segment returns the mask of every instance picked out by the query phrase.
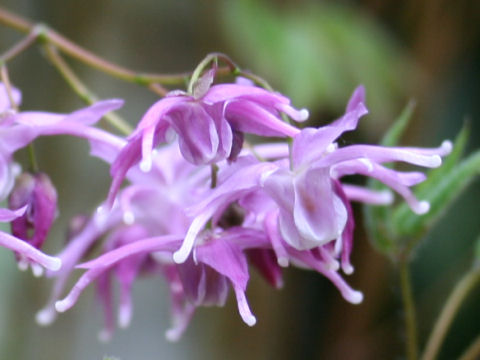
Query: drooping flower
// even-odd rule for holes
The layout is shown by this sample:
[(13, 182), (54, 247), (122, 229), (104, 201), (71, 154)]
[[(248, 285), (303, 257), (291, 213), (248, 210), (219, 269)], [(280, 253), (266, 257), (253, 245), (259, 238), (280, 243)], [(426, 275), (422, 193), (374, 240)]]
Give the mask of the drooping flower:
[[(69, 114), (60, 114), (30, 111), (20, 112), (15, 111), (4, 84), (0, 83), (0, 201), (8, 196), (12, 189), (15, 177), (21, 172), (19, 165), (15, 164), (12, 159), (14, 153), (18, 150), (25, 147), (35, 139), (41, 136), (60, 135), (70, 135), (87, 139), (92, 143), (92, 153), (97, 155), (113, 147), (119, 148), (125, 143), (120, 139), (104, 131), (91, 126), (105, 114), (120, 107), (124, 103), (119, 100), (110, 100), (98, 102), (91, 106)], [(23, 261), (18, 262), (20, 267), (25, 268), (30, 263), (35, 275), (40, 275), (42, 270), (37, 264), (41, 265), (52, 271), (58, 270), (62, 260), (45, 255), (35, 248), (41, 247), (55, 214), (55, 196), (51, 186), (44, 179), (34, 176), (34, 179), (27, 179), (12, 197), (10, 206), (15, 209), (23, 206), (24, 212), (4, 221), (13, 221), (13, 232), (23, 240), (2, 232), (0, 245), (13, 250)], [(21, 92), (17, 89), (11, 87), (10, 91), (16, 106), (20, 104)], [(29, 234), (33, 228), (33, 238)]]
[[(39, 276), (43, 272), (41, 266), (53, 271), (58, 270), (61, 266), (61, 261), (59, 258), (46, 255), (36, 248), (25, 241), (7, 233), (0, 231), (0, 246), (4, 247), (14, 252), (19, 256), (28, 262), (19, 263), (20, 267), (31, 263), (34, 275)], [(0, 222), (7, 222), (14, 221), (18, 218), (24, 216), (28, 206), (25, 206), (16, 210), (4, 209), (0, 209)]]
[(41, 248), (47, 236), (57, 211), (57, 194), (55, 188), (46, 174), (42, 173), (31, 174), (29, 173), (23, 173), (17, 178), (15, 186), (9, 197), (9, 209), (17, 209), (26, 206), (25, 214), (11, 221), (12, 233), (13, 235), (29, 243), (38, 249)]
[(188, 94), (181, 91), (174, 91), (154, 104), (145, 114), (129, 138), (129, 143), (120, 153), (110, 170), (113, 180), (108, 200), (111, 203), (127, 171), (141, 159), (140, 166), (142, 170), (149, 171), (152, 166), (152, 151), (157, 144), (166, 142), (176, 133), (181, 152), (187, 161), (197, 165), (210, 164), (226, 159), (234, 160), (242, 148), (243, 134), (247, 133), (263, 136), (291, 137), (300, 132), (297, 128), (288, 124), (281, 119), (281, 114), (285, 114), (298, 122), (308, 119), (308, 110), (295, 110), (290, 104), (290, 100), (282, 95), (254, 86), (238, 84), (221, 84), (210, 86), (214, 75), (213, 70), (205, 74), (193, 94)]

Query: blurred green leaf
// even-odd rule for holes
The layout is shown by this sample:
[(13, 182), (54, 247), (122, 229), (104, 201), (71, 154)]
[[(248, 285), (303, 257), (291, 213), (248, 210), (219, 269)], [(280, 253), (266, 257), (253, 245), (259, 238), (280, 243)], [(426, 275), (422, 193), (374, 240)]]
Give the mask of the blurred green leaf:
[(409, 82), (409, 76), (413, 74), (413, 65), (391, 38), (364, 13), (360, 12), (355, 8), (329, 2), (319, 2), (304, 4), (299, 6), (279, 8), (262, 1), (244, 0), (221, 2), (222, 8), (223, 32), (237, 57), (254, 71), (260, 73), (288, 95), (298, 107), (308, 107), (313, 110), (325, 107), (336, 110), (344, 107), (345, 97), (360, 83), (365, 84), (369, 92), (369, 102), (379, 118), (389, 116), (394, 106), (394, 101), (402, 97)]
[(480, 236), (478, 236), (478, 237), (475, 244), (474, 253), (474, 267), (480, 268)]
[(443, 180), (444, 177), (453, 170), (453, 169), (459, 162), (464, 153), (467, 142), (470, 135), (470, 127), (467, 122), (462, 128), (460, 132), (455, 139), (453, 148), (451, 153), (446, 157), (442, 163), (442, 166), (432, 170), (428, 174), (428, 179), (416, 187), (416, 193), (420, 196), (431, 187)]
[[(388, 253), (392, 248), (396, 235), (392, 232), (391, 219), (392, 208), (388, 206), (379, 206), (365, 205), (364, 210), (365, 226), (369, 234), (369, 238), (380, 251)], [(406, 106), (402, 112), (394, 122), (381, 141), (380, 144), (384, 146), (396, 146), (409, 123), (415, 106), (411, 100)], [(374, 179), (370, 178), (367, 183), (368, 187), (375, 190), (386, 190), (388, 188), (380, 182)]]
[(413, 213), (404, 202), (396, 208), (393, 213), (393, 224), (395, 232), (403, 235), (407, 235), (411, 238), (418, 238), (442, 216), (448, 207), (474, 179), (480, 172), (480, 150), (471, 155), (459, 164), (446, 172), (442, 171), (441, 177), (432, 177), (423, 188), (414, 194), (421, 200), (426, 200), (430, 202), (430, 210), (427, 214), (420, 216)]

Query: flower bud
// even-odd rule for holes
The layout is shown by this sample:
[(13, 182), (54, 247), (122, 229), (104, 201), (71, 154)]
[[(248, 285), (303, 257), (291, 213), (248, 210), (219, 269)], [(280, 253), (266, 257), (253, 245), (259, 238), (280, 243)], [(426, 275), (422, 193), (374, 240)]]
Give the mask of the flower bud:
[(14, 219), (11, 223), (12, 234), (17, 237), (26, 241), (36, 248), (41, 248), (47, 236), (56, 214), (57, 208), (57, 194), (55, 189), (48, 176), (43, 173), (29, 174), (31, 173), (23, 173), (17, 179), (14, 188), (11, 193), (8, 200), (10, 209), (17, 209), (26, 206), (28, 206), (23, 216)]

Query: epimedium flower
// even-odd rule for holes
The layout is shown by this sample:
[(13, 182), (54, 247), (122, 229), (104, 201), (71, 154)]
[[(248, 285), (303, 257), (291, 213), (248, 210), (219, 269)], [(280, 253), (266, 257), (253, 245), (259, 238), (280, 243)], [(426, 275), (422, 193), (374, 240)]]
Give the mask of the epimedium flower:
[[(69, 135), (87, 139), (91, 142), (93, 155), (98, 155), (106, 150), (110, 150), (104, 157), (111, 153), (111, 149), (120, 147), (125, 143), (120, 139), (104, 131), (91, 126), (105, 114), (120, 107), (124, 103), (119, 100), (112, 100), (100, 101), (93, 105), (69, 114), (61, 114), (33, 111), (16, 112), (21, 100), (21, 94), (19, 90), (13, 87), (9, 89), (16, 106), (12, 106), (8, 92), (4, 84), (0, 83), (0, 200), (4, 199), (11, 192), (14, 182), (14, 178), (21, 172), (20, 168), (13, 160), (13, 154), (18, 150), (25, 147), (35, 139), (41, 136), (60, 135)], [(26, 180), (24, 176), (25, 182), (12, 197), (10, 207), (15, 208), (23, 206), (24, 212), (3, 221), (13, 221), (12, 230), (18, 237), (2, 233), (1, 245), (14, 251), (20, 259), (19, 266), (25, 269), (30, 262), (35, 275), (41, 275), (42, 269), (37, 265), (41, 265), (51, 271), (55, 271), (59, 269), (62, 260), (45, 255), (35, 248), (41, 247), (55, 214), (55, 196), (51, 186), (46, 181), (39, 178)]]
[[(42, 272), (41, 266), (53, 271), (58, 270), (61, 266), (61, 260), (56, 257), (48, 256), (27, 242), (3, 231), (0, 231), (0, 246), (4, 247), (15, 252), (15, 254), (31, 263), (34, 275), (40, 276)], [(0, 222), (11, 222), (25, 215), (28, 206), (23, 206), (22, 208), (14, 210), (6, 209), (0, 209)]]
[[(13, 235), (27, 242), (39, 250), (41, 248), (47, 236), (56, 214), (57, 210), (57, 194), (55, 188), (46, 174), (42, 173), (31, 174), (29, 173), (23, 173), (17, 178), (16, 183), (9, 197), (8, 201), (10, 209), (16, 209), (26, 207), (25, 213), (17, 218), (12, 220), (11, 225)], [(19, 263), (25, 262), (25, 259), (18, 258)]]
[(288, 244), (299, 250), (306, 250), (332, 242), (338, 242), (341, 249), (342, 235), (346, 230), (349, 217), (348, 200), (360, 200), (373, 203), (390, 202), (394, 198), (384, 193), (377, 193), (343, 184), (339, 181), (344, 175), (359, 174), (375, 178), (399, 193), (407, 202), (414, 212), (422, 214), (428, 211), (429, 207), (427, 202), (417, 200), (409, 188), (425, 179), (425, 174), (417, 172), (403, 172), (390, 169), (382, 165), (388, 162), (399, 161), (426, 167), (437, 167), (441, 165), (441, 156), (447, 155), (451, 149), (451, 143), (447, 140), (439, 148), (433, 149), (407, 148), (390, 148), (372, 145), (352, 145), (340, 148), (335, 141), (343, 132), (353, 130), (357, 125), (359, 118), (368, 112), (364, 104), (364, 87), (358, 87), (347, 105), (346, 114), (330, 125), (318, 129), (306, 128), (294, 137), (290, 162), (285, 162), (265, 178), (264, 188), (279, 206), (279, 225), (282, 236)]
[(290, 105), (290, 100), (284, 96), (252, 85), (240, 84), (222, 84), (212, 85), (215, 70), (210, 70), (201, 78), (191, 94), (180, 91), (173, 91), (149, 108), (129, 138), (128, 144), (123, 148), (111, 169), (113, 180), (108, 199), (111, 204), (128, 170), (140, 160), (140, 168), (144, 171), (149, 171), (152, 166), (152, 151), (157, 144), (166, 142), (176, 135), (181, 152), (186, 160), (196, 165), (211, 164), (226, 159), (234, 161), (242, 148), (244, 132), (261, 136), (291, 137), (297, 134), (299, 130), (283, 121), (280, 115), (284, 114), (296, 121), (302, 121), (308, 118), (308, 110), (297, 110)]

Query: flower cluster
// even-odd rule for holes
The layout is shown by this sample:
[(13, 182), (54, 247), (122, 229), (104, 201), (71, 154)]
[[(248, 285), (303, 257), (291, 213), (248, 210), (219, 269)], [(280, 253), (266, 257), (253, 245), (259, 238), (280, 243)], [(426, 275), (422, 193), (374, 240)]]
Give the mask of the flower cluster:
[[(282, 286), (282, 268), (292, 265), (320, 272), (332, 282), (347, 301), (357, 305), (363, 298), (362, 293), (351, 288), (341, 275), (354, 272), (349, 258), (353, 247), (354, 220), (350, 201), (387, 205), (394, 200), (390, 191), (376, 191), (344, 183), (343, 176), (358, 174), (377, 179), (402, 196), (414, 212), (421, 214), (428, 211), (430, 204), (416, 199), (409, 188), (425, 179), (424, 173), (393, 171), (386, 163), (399, 161), (423, 167), (437, 167), (452, 148), (449, 141), (434, 149), (408, 148), (389, 148), (372, 145), (354, 145), (339, 147), (337, 140), (344, 132), (354, 130), (360, 118), (367, 113), (364, 87), (357, 88), (349, 101), (344, 115), (326, 127), (301, 129), (285, 121), (286, 116), (296, 122), (308, 119), (308, 111), (293, 108), (288, 98), (246, 82), (213, 85), (214, 71), (207, 71), (190, 94), (175, 90), (156, 103), (148, 110), (131, 135), (125, 139), (93, 127), (94, 123), (107, 112), (121, 106), (118, 100), (105, 101), (68, 115), (11, 111), (5, 94), (0, 93), (0, 102), (3, 120), (0, 126), (0, 193), (10, 193), (15, 175), (11, 154), (39, 136), (66, 134), (85, 138), (90, 142), (92, 154), (111, 164), (112, 184), (107, 198), (90, 217), (80, 216), (73, 219), (68, 244), (54, 259), (38, 251), (54, 218), (56, 196), (50, 183), (38, 174), (24, 176), (10, 198), (10, 210), (0, 209), (0, 221), (12, 221), (13, 236), (1, 232), (0, 244), (13, 250), (29, 262), (45, 266), (49, 277), (56, 278), (48, 304), (37, 315), (37, 321), (43, 325), (52, 322), (58, 312), (64, 312), (74, 305), (85, 288), (95, 281), (98, 297), (104, 307), (105, 327), (101, 334), (104, 339), (110, 338), (115, 326), (113, 280), (119, 283), (118, 325), (123, 328), (129, 324), (132, 314), (131, 288), (136, 279), (147, 274), (163, 276), (170, 289), (172, 309), (172, 324), (165, 336), (173, 341), (182, 336), (197, 306), (223, 306), (231, 287), (237, 300), (239, 314), (245, 323), (251, 326), (257, 322), (246, 299), (250, 263), (276, 288)], [(245, 133), (263, 137), (277, 137), (281, 141), (252, 145), (244, 142)], [(65, 297), (67, 281), (76, 267), (86, 270)], [(101, 254), (92, 259), (93, 245), (101, 241)], [(124, 179), (129, 183), (122, 188)]]

